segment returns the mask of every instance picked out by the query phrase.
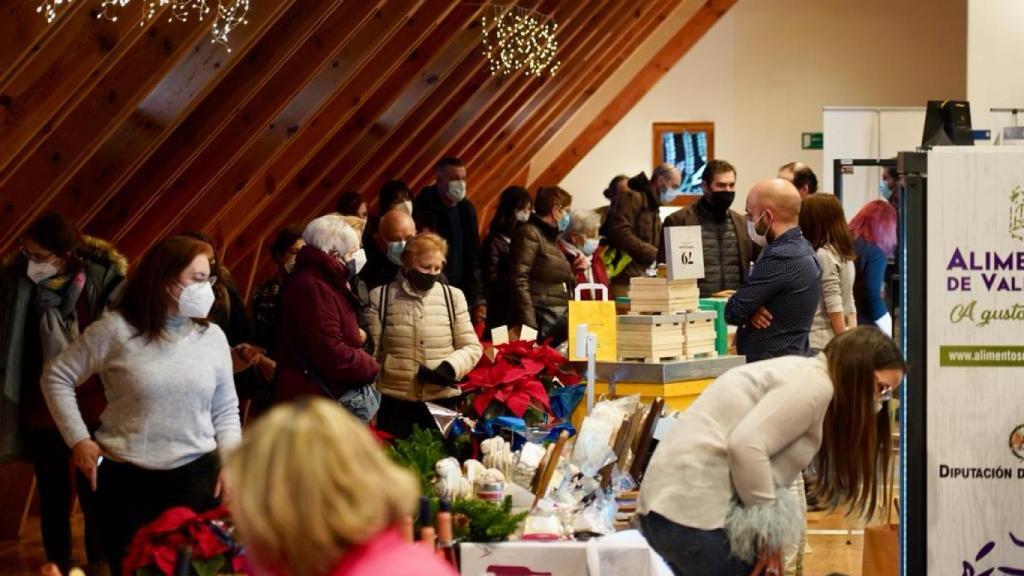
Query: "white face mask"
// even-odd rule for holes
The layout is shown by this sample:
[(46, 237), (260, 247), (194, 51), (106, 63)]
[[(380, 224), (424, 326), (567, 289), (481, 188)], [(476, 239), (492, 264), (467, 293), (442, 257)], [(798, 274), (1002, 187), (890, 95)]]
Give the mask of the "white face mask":
[(520, 210), (515, 213), (515, 217), (517, 221), (525, 223), (529, 221), (531, 214), (531, 210)]
[(448, 198), (454, 202), (457, 203), (465, 199), (467, 193), (466, 184), (462, 179), (457, 181), (451, 181), (448, 183), (447, 194)]
[(178, 311), (180, 316), (196, 319), (202, 319), (207, 317), (215, 301), (215, 296), (212, 285), (208, 282), (196, 283), (181, 287), (183, 288), (178, 298)]
[(41, 263), (29, 260), (27, 270), (27, 276), (32, 282), (37, 284), (58, 274), (59, 270), (54, 264), (47, 262)]
[(367, 258), (364, 249), (361, 248), (354, 252), (352, 258), (345, 263), (351, 275), (357, 275), (363, 268), (367, 262)]
[(294, 269), (296, 261), (295, 258), (288, 258), (285, 262), (283, 267), (286, 273), (290, 274)]
[(875, 408), (876, 414), (881, 412), (883, 408), (884, 407), (882, 402), (879, 401), (875, 403)]
[(410, 200), (406, 200), (401, 203), (401, 204), (409, 215), (411, 216), (413, 212), (413, 202)]
[(768, 245), (767, 232), (767, 228), (764, 234), (758, 234), (756, 230), (756, 223), (764, 217), (764, 213), (760, 216), (757, 221), (746, 220), (748, 234), (753, 242), (759, 246), (764, 247)]

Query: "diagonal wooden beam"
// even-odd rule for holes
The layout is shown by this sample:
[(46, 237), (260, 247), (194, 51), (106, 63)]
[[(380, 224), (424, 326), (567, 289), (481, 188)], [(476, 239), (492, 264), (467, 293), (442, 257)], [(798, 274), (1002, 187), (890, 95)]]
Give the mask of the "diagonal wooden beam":
[(709, 0), (698, 11), (634, 77), (616, 97), (604, 108), (557, 158), (533, 182), (560, 182), (593, 147), (605, 137), (608, 133), (650, 89), (660, 79), (673, 67), (734, 4), (737, 0)]
[(259, 39), (234, 68), (217, 78), (216, 87), (203, 98), (185, 118), (175, 121), (176, 125), (172, 133), (164, 134), (158, 146), (152, 146), (141, 156), (133, 157), (133, 168), (116, 182), (116, 186), (102, 190), (105, 201), (90, 229), (98, 235), (117, 241), (138, 224), (146, 213), (172, 185), (216, 138), (222, 134), (237, 116), (239, 109), (263, 94), (266, 86), (307, 42), (328, 17), (336, 17), (339, 9), (345, 11), (357, 23), (372, 14), (373, 4), (315, 0), (296, 0), (286, 14)]
[[(236, 205), (255, 212), (260, 210), (269, 197), (260, 190), (262, 170), (274, 164), (289, 150), (308, 156), (314, 154), (328, 141), (335, 137), (350, 141), (358, 136), (358, 126), (349, 126), (356, 113), (376, 115), (394, 96), (395, 85), (403, 86), (412, 80), (409, 73), (421, 67), (431, 50), (438, 50), (459, 27), (453, 28), (447, 18), (458, 5), (448, 0), (427, 0), (395, 33), (403, 42), (382, 42), (382, 47), (349, 81), (339, 82), (336, 77), (314, 83), (311, 87), (325, 93), (326, 97), (314, 98), (302, 93), (270, 125), (296, 127), (283, 134), (277, 130), (266, 130), (241, 159), (207, 188), (232, 191), (230, 195), (205, 195), (193, 209), (181, 216), (181, 221), (192, 222), (194, 226), (209, 229)], [(476, 7), (463, 7), (462, 12), (475, 13)]]
[[(342, 93), (337, 99), (349, 98), (348, 106), (338, 110), (325, 109), (297, 135), (266, 169), (254, 173), (248, 180), (237, 201), (216, 215), (213, 224), (224, 237), (233, 238), (270, 204), (289, 199), (286, 188), (300, 168), (332, 158), (350, 157), (349, 152), (355, 144), (372, 133), (374, 128), (404, 100), (407, 106), (434, 83), (420, 80), (416, 77), (436, 77), (432, 68), (446, 67), (467, 49), (468, 37), (474, 31), (476, 19), (484, 7), (459, 3), (430, 36), (418, 44), (408, 43), (409, 51), (394, 70), (387, 76), (375, 91), (346, 96)], [(356, 81), (351, 88), (358, 88), (362, 82)], [(276, 207), (269, 213), (278, 214)]]
[[(463, 159), (473, 171), (471, 178), (476, 181), (470, 195), (474, 198), (487, 182), (481, 177), (484, 166), (476, 161), (490, 142), (511, 130), (508, 126), (512, 120), (531, 113), (559, 90), (567, 77), (576, 74), (598, 55), (594, 51), (610, 38), (628, 36), (629, 32), (624, 26), (630, 22), (628, 16), (632, 3), (627, 0), (619, 2), (604, 3), (597, 9), (588, 10), (586, 14), (589, 18), (581, 25), (572, 25), (560, 39), (561, 47), (559, 55), (562, 64), (557, 75), (531, 79), (513, 93), (491, 103), (491, 107), (482, 117), (484, 123), (452, 140), (447, 150), (438, 148), (431, 149), (430, 154), (418, 159), (417, 163), (409, 170), (410, 178), (419, 186), (433, 179), (433, 164), (444, 153), (454, 153)], [(610, 30), (621, 30), (620, 34), (612, 34)], [(504, 188), (507, 183), (501, 183), (499, 189)]]
[[(63, 188), (69, 192), (56, 197), (47, 208), (75, 219), (81, 228), (102, 237), (110, 230), (128, 222), (123, 214), (115, 214), (118, 203), (108, 204), (113, 196), (143, 164), (213, 91), (225, 100), (217, 101), (222, 105), (247, 96), (258, 88), (261, 72), (278, 58), (283, 59), (291, 51), (285, 46), (280, 46), (278, 51), (267, 54), (250, 51), (271, 30), (289, 29), (288, 23), (282, 18), (297, 0), (283, 0), (274, 3), (256, 2), (247, 16), (248, 24), (235, 30), (231, 38), (232, 51), (228, 52), (222, 46), (203, 40), (166, 75), (154, 89), (136, 106), (78, 171), (74, 172)], [(241, 75), (234, 72), (236, 68), (245, 69), (249, 74)], [(220, 82), (227, 77), (233, 80), (228, 86)], [(100, 224), (89, 226), (97, 217)]]
[[(0, 11), (0, 63), (4, 64), (0, 71), (0, 87), (5, 86), (10, 77), (24, 66), (28, 60), (45, 51), (48, 44), (53, 38), (61, 34), (65, 24), (74, 19), (77, 12), (91, 12), (87, 2), (75, 3), (60, 11), (56, 20), (49, 24), (43, 15), (36, 12), (36, 5), (27, 0), (19, 1), (8, 1)], [(0, 95), (4, 91), (0, 88)]]
[[(649, 32), (665, 21), (673, 10), (682, 4), (682, 0), (662, 0), (646, 4), (650, 11), (635, 11), (625, 34), (606, 36), (607, 41), (593, 50), (594, 57), (578, 69), (565, 76), (559, 85), (547, 86), (539, 99), (541, 105), (526, 108), (490, 145), (480, 161), (484, 168), (484, 183), (494, 183), (506, 180), (529, 164), (529, 159), (542, 144), (539, 138), (552, 138), (564, 121), (590, 98), (604, 81), (642, 44)], [(495, 184), (478, 191), (488, 203), (492, 203), (500, 190)]]
[(28, 60), (0, 89), (4, 102), (8, 102), (0, 127), (0, 171), (6, 168), (37, 133), (49, 131), (66, 116), (72, 106), (92, 88), (112, 65), (161, 17), (164, 8), (160, 8), (156, 16), (146, 27), (126, 18), (115, 22), (96, 18), (87, 11), (78, 10), (70, 14), (71, 18), (43, 52)]
[[(523, 94), (535, 94), (540, 86), (554, 81), (552, 77), (532, 78), (523, 75), (515, 82), (500, 83), (500, 91), (492, 95), (486, 91), (479, 91), (440, 132), (437, 136), (405, 165), (400, 172), (414, 186), (419, 187), (433, 179), (433, 168), (438, 159), (449, 154), (463, 155), (466, 151), (460, 148), (460, 141), (465, 137), (475, 137), (485, 132), (492, 119), (499, 114), (494, 108), (504, 108)], [(559, 57), (564, 66), (587, 57), (586, 48), (602, 27), (621, 13), (628, 2), (600, 0), (596, 3), (576, 2), (577, 11), (567, 15), (553, 14), (563, 33), (559, 37), (560, 46)]]
[[(384, 142), (371, 148), (383, 154), (392, 154), (402, 143), (418, 134), (429, 121), (437, 116), (439, 112), (447, 103), (460, 98), (465, 91), (471, 93), (480, 86), (471, 84), (474, 74), (482, 68), (483, 62), (472, 53), (457, 50), (447, 56), (460, 60), (455, 67), (446, 59), (418, 79), (413, 88), (399, 100), (405, 106), (413, 104), (412, 100), (418, 100), (411, 112), (406, 114), (397, 127), (391, 131)], [(229, 258), (242, 258), (256, 243), (260, 234), (270, 234), (292, 218), (300, 218), (299, 206), (320, 201), (311, 194), (326, 180), (328, 171), (339, 161), (325, 148), (307, 162), (287, 184), (277, 184), (280, 188), (271, 201), (254, 219), (246, 219), (243, 226), (233, 224), (233, 230), (225, 233), (226, 238), (233, 243)]]
[(191, 26), (159, 22), (133, 46), (132, 51), (119, 59), (109, 73), (89, 91), (65, 117), (65, 121), (56, 123), (50, 131), (35, 138), (36, 144), (26, 147), (26, 154), (8, 166), (8, 170), (0, 174), (0, 194), (17, 194), (32, 190), (35, 209), (29, 209), (21, 220), (22, 224), (30, 221), (51, 199), (55, 198), (66, 182), (121, 123), (179, 59), (192, 50), (193, 45), (208, 33), (213, 21), (208, 20), (205, 24)]
[[(194, 164), (162, 189), (162, 193), (139, 224), (124, 232), (121, 245), (126, 254), (142, 253), (158, 238), (171, 233), (178, 224), (178, 216), (194, 207), (207, 189), (204, 184), (219, 178), (258, 138), (276, 116), (284, 111), (303, 90), (314, 82), (322, 70), (328, 69), (334, 79), (328, 83), (340, 82), (345, 85), (351, 82), (381, 48), (385, 47), (408, 19), (426, 0), (417, 0), (411, 7), (407, 1), (387, 0), (363, 25), (356, 28), (349, 38), (344, 34), (352, 25), (347, 17), (331, 18), (314, 36), (315, 40), (305, 44), (275, 78), (271, 79), (258, 98), (242, 105), (234, 114), (235, 119), (230, 126), (215, 137), (202, 152)], [(309, 114), (315, 111), (316, 106), (303, 112)], [(286, 131), (287, 126), (274, 127)]]

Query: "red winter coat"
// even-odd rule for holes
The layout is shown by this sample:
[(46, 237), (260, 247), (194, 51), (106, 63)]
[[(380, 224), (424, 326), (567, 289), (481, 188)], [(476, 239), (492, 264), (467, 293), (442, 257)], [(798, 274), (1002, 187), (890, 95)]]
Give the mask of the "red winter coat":
[(324, 395), (319, 386), (305, 374), (303, 362), (330, 386), (332, 394), (339, 395), (347, 389), (372, 383), (378, 374), (379, 366), (375, 359), (362, 349), (355, 301), (348, 288), (348, 272), (338, 261), (316, 248), (305, 245), (297, 256), (295, 268), (282, 288), (280, 325), (275, 393), (275, 401), (284, 402), (306, 395)]
[[(603, 261), (602, 256), (604, 248), (603, 247), (590, 256), (591, 264), (588, 276), (587, 271), (579, 271), (573, 270), (575, 277), (574, 285), (577, 286), (581, 284), (591, 283), (604, 285), (607, 289), (610, 285), (610, 280)], [(559, 241), (559, 248), (565, 256), (571, 267), (574, 262), (578, 251), (574, 252), (566, 247), (565, 243)], [(600, 294), (592, 290), (581, 290), (581, 300), (586, 301), (600, 299)], [(613, 299), (609, 291), (607, 295), (609, 299)]]

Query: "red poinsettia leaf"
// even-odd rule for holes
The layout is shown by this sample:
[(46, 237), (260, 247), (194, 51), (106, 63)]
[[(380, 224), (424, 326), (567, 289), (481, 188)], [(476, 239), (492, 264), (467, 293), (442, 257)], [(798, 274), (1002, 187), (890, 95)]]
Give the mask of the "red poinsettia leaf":
[(173, 575), (177, 556), (179, 548), (175, 548), (164, 546), (154, 550), (153, 559), (156, 566), (164, 575), (169, 576)]
[(529, 396), (536, 400), (550, 411), (549, 397), (542, 383), (538, 380), (530, 380), (525, 382), (520, 389)]
[(197, 520), (198, 516), (194, 511), (186, 507), (176, 507), (168, 510), (159, 516), (156, 520), (144, 527), (144, 530), (151, 534), (159, 534), (176, 531), (189, 523)]
[(562, 386), (572, 386), (580, 383), (582, 379), (578, 374), (571, 372), (560, 372), (557, 376), (559, 381)]
[(226, 506), (222, 504), (219, 506), (199, 515), (197, 520), (205, 521), (226, 520), (230, 518), (230, 512)]
[(525, 392), (520, 391), (512, 394), (508, 397), (505, 403), (509, 410), (511, 412), (516, 416), (521, 418), (525, 413), (530, 403), (530, 396)]
[(191, 535), (193, 543), (193, 553), (196, 558), (207, 560), (226, 552), (229, 548), (217, 535), (209, 524), (205, 523), (197, 523), (191, 529)]
[(477, 414), (482, 417), (491, 401), (494, 397), (496, 391), (492, 390), (486, 390), (479, 393), (473, 400), (473, 407)]

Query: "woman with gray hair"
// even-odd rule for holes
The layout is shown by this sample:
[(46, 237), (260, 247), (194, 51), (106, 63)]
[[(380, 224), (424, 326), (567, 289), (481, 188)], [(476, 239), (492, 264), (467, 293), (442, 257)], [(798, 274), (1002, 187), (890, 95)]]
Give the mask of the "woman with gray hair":
[[(568, 228), (560, 237), (558, 246), (572, 266), (575, 277), (575, 284), (601, 284), (607, 288), (609, 284), (609, 278), (602, 259), (599, 235), (601, 220), (599, 212), (588, 210), (573, 211)], [(599, 298), (592, 290), (582, 290), (581, 295), (584, 300), (591, 300)]]
[(313, 220), (304, 230), (303, 239), (306, 243), (297, 256), (294, 271), (288, 278), (282, 290), (281, 300), (282, 304), (275, 397), (276, 402), (284, 402), (308, 395), (328, 397), (338, 402), (363, 421), (368, 422), (377, 411), (380, 395), (372, 386), (380, 368), (375, 359), (363, 349), (367, 334), (359, 326), (357, 315), (358, 304), (349, 287), (349, 280), (358, 270), (359, 235), (338, 214), (330, 214)]

